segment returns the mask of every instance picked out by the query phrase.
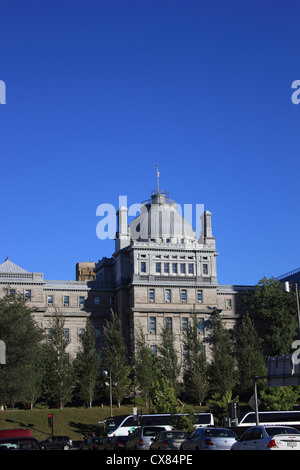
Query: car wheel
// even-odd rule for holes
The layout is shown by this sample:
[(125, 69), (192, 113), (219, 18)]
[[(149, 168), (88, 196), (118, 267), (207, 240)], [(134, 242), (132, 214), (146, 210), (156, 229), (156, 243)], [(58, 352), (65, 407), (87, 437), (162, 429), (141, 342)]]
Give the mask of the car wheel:
[(68, 445), (64, 445), (63, 450), (69, 450), (69, 446)]

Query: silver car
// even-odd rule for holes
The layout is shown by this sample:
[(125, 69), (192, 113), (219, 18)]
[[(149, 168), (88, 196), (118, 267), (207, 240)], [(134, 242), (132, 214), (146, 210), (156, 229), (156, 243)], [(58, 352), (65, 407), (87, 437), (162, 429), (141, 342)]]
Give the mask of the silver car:
[(238, 437), (234, 432), (229, 429), (225, 428), (212, 428), (199, 428), (190, 435), (188, 439), (183, 442), (180, 447), (181, 450), (230, 450), (232, 446), (236, 441)]
[(173, 431), (162, 431), (157, 434), (154, 439), (150, 447), (150, 450), (176, 450), (180, 449), (181, 443), (189, 437), (188, 433), (184, 431), (171, 430)]
[(261, 425), (252, 427), (247, 430), (236, 443), (232, 446), (232, 450), (300, 450), (300, 433), (296, 428), (285, 426), (265, 426)]
[(150, 446), (156, 435), (160, 431), (165, 429), (164, 427), (152, 426), (143, 426), (135, 429), (130, 435), (128, 440), (126, 444), (126, 450), (149, 450)]

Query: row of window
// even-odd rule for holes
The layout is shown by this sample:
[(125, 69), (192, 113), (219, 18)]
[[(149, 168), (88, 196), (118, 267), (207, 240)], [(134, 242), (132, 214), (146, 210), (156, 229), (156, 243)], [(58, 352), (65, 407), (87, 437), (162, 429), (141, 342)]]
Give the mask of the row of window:
[[(68, 328), (64, 328), (63, 332), (63, 336), (65, 340), (70, 341), (70, 329)], [(96, 340), (99, 340), (101, 335), (101, 332), (99, 328), (95, 328), (95, 336)], [(50, 341), (52, 337), (52, 329), (50, 328), (49, 327), (46, 331), (47, 336)], [(78, 336), (79, 338), (84, 334), (85, 330), (86, 329), (82, 328), (78, 331)]]
[[(84, 296), (78, 296), (77, 301), (78, 308), (79, 307), (83, 307), (85, 303), (86, 297)], [(25, 300), (31, 301), (32, 297), (32, 293), (31, 289), (26, 289), (24, 293)], [(69, 307), (70, 305), (70, 296), (68, 295), (64, 295), (63, 298), (63, 303), (64, 307)], [(51, 295), (47, 295), (47, 305), (49, 306), (53, 306), (54, 304), (54, 295), (50, 294)], [(99, 296), (95, 296), (93, 300), (95, 306), (100, 306), (100, 298)], [(10, 295), (13, 296), (17, 293), (15, 289), (10, 289)], [(114, 305), (114, 299), (112, 296), (110, 299), (110, 305)]]
[[(168, 288), (166, 288), (165, 290), (164, 288), (165, 302), (171, 303), (172, 301), (172, 289)], [(155, 288), (149, 288), (148, 294), (148, 298), (149, 302), (155, 302)], [(182, 303), (186, 303), (187, 301), (187, 289), (181, 289), (180, 292), (180, 299)], [(203, 301), (203, 292), (201, 289), (197, 289), (196, 295), (196, 299), (198, 303), (202, 303)]]
[[(183, 358), (188, 358), (189, 352), (188, 348), (184, 345), (182, 345), (182, 352)], [(158, 352), (158, 350), (157, 345), (153, 344), (154, 345), (150, 345), (150, 346), (152, 353), (156, 355)], [(201, 348), (201, 352), (205, 354), (206, 354), (206, 350), (205, 345), (202, 345)]]
[[(149, 323), (148, 327), (150, 335), (151, 334), (157, 334), (157, 318), (154, 316), (150, 316), (149, 319)], [(187, 317), (182, 317), (181, 320), (181, 332), (183, 332), (187, 331), (189, 323), (189, 318)], [(203, 335), (204, 335), (204, 318), (199, 316), (198, 321), (198, 332)], [(171, 317), (166, 317), (166, 320), (168, 325), (171, 330), (173, 330), (173, 318)]]
[[(176, 274), (181, 273), (179, 274), (184, 274), (195, 275), (195, 265), (192, 263), (168, 263), (155, 262), (155, 270), (156, 274)], [(141, 261), (140, 266), (140, 273), (147, 273), (147, 264), (145, 261)], [(208, 264), (202, 264), (202, 275), (208, 275)]]

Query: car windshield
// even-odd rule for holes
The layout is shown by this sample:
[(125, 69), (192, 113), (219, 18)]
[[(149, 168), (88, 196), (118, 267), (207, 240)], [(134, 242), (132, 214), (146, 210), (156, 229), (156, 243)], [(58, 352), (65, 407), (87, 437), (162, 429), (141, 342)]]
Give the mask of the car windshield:
[(264, 429), (267, 431), (265, 432), (269, 435), (267, 436), (272, 436), (280, 434), (300, 434), (300, 433), (297, 429), (289, 427), (268, 427)]
[(226, 437), (235, 438), (236, 436), (231, 430), (227, 429), (221, 429), (211, 428), (204, 431), (204, 435), (207, 437)]
[(14, 450), (39, 450), (39, 448), (35, 441), (28, 439), (14, 439), (12, 440), (8, 440), (0, 442), (0, 448), (1, 450), (5, 449)]
[(167, 439), (187, 439), (188, 435), (188, 433), (181, 431), (177, 431), (179, 432), (169, 432), (165, 433), (164, 437)]
[(159, 432), (162, 429), (158, 427), (148, 427), (150, 428), (145, 428), (143, 432), (143, 435), (146, 436), (153, 436)]

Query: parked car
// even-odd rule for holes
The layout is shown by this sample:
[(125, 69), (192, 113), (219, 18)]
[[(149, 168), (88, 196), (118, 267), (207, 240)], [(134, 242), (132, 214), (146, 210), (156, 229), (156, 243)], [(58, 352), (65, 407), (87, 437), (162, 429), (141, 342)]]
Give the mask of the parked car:
[(264, 426), (255, 426), (250, 428), (239, 438), (237, 442), (232, 445), (232, 450), (300, 450), (300, 432), (295, 428), (287, 426)]
[(102, 447), (101, 445), (102, 450), (107, 450), (107, 448), (109, 444), (113, 438), (114, 437), (110, 437), (106, 436), (105, 438), (104, 436), (102, 443)]
[(127, 436), (116, 436), (111, 439), (106, 448), (108, 450), (118, 451), (119, 450), (126, 450), (126, 444), (128, 440), (129, 437)]
[(157, 433), (165, 429), (164, 427), (152, 426), (144, 426), (138, 427), (129, 435), (129, 438), (126, 444), (126, 450), (149, 450), (151, 444), (155, 437)]
[(0, 441), (0, 450), (43, 450), (43, 449), (35, 438), (31, 437), (26, 437), (20, 436), (22, 437), (11, 437), (1, 438)]
[(188, 438), (188, 439), (183, 442), (180, 447), (181, 450), (230, 450), (232, 446), (236, 441), (238, 437), (234, 432), (229, 429), (225, 428), (199, 428), (192, 433)]
[(186, 440), (189, 436), (187, 432), (183, 431), (171, 430), (173, 431), (162, 431), (157, 434), (154, 439), (150, 446), (150, 450), (176, 450), (180, 449), (182, 442)]
[(73, 445), (72, 441), (69, 437), (65, 436), (53, 436), (39, 443), (45, 450), (68, 450), (73, 447)]
[(101, 437), (93, 437), (89, 438), (85, 441), (82, 444), (81, 449), (84, 450), (98, 450), (103, 447), (103, 438)]

